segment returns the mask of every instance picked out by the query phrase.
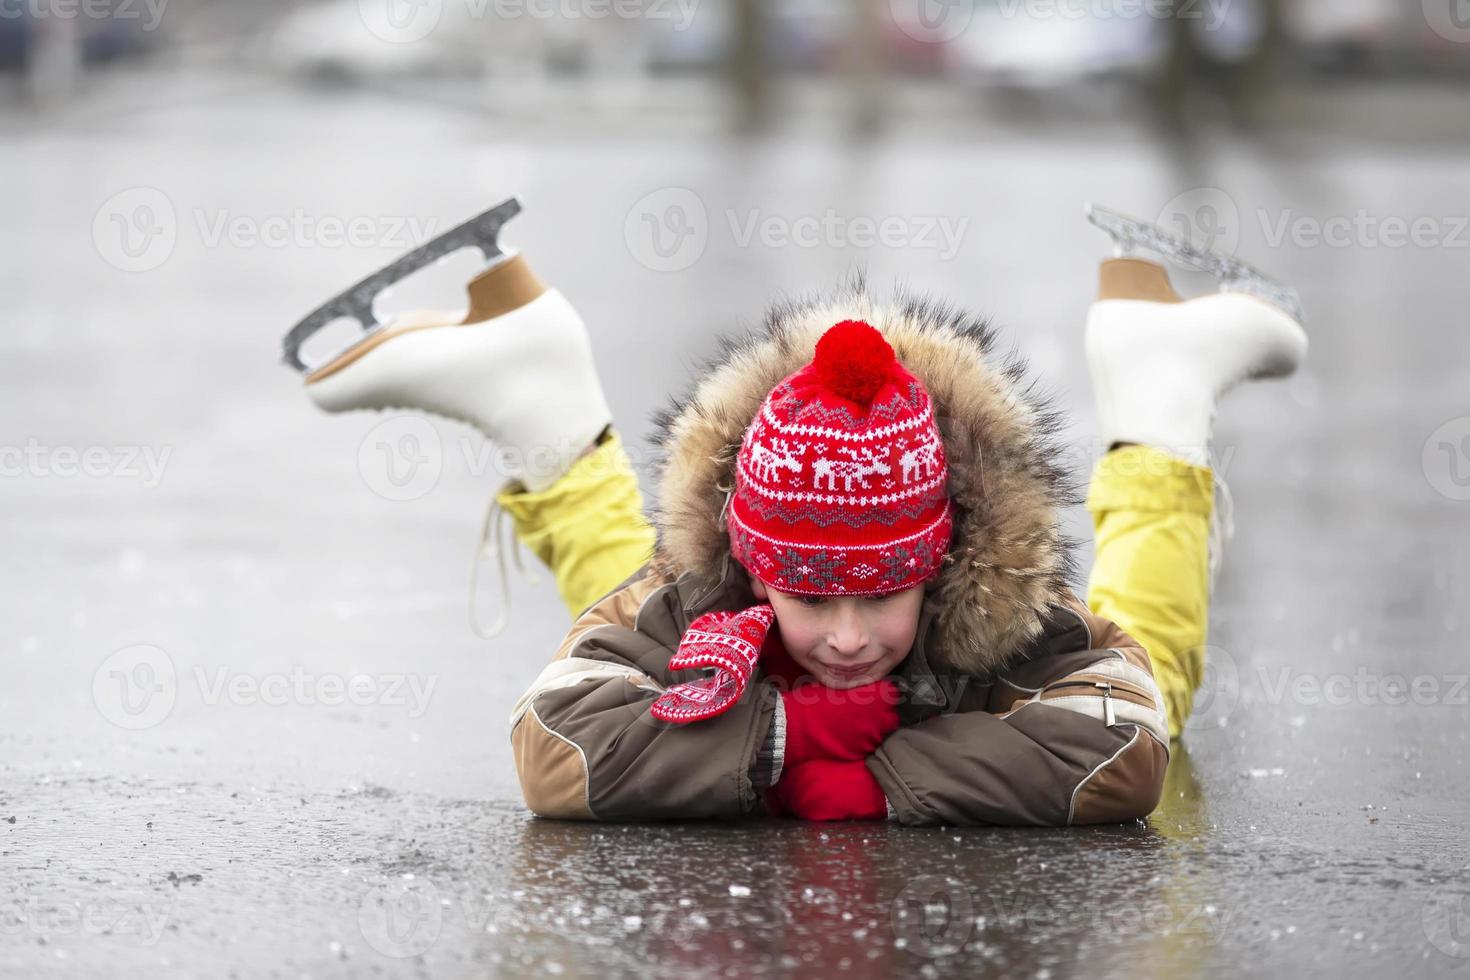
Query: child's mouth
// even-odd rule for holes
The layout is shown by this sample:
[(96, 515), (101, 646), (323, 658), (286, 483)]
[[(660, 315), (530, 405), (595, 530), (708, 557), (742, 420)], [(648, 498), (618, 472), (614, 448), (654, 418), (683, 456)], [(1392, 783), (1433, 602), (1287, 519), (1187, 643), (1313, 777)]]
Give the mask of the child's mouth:
[(861, 676), (871, 671), (878, 661), (874, 660), (863, 664), (850, 666), (836, 666), (827, 664), (823, 665), (826, 670), (836, 676), (847, 679)]

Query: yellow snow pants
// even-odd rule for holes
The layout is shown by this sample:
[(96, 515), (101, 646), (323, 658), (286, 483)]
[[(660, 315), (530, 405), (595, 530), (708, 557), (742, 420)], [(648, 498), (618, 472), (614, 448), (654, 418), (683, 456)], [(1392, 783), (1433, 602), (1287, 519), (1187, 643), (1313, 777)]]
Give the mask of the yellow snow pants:
[[(1212, 472), (1149, 447), (1133, 445), (1111, 450), (1095, 466), (1085, 503), (1095, 523), (1096, 547), (1086, 601), (1092, 611), (1116, 623), (1145, 646), (1167, 706), (1171, 737), (1177, 738), (1190, 713), (1194, 694), (1203, 678), (1208, 612), (1208, 540), (1213, 498)], [(655, 534), (645, 516), (641, 491), (618, 432), (614, 429), (600, 447), (578, 460), (560, 482), (540, 492), (527, 492), (514, 483), (499, 494), (500, 505), (513, 516), (517, 537), (552, 571), (563, 601), (574, 618), (632, 574), (652, 556)]]

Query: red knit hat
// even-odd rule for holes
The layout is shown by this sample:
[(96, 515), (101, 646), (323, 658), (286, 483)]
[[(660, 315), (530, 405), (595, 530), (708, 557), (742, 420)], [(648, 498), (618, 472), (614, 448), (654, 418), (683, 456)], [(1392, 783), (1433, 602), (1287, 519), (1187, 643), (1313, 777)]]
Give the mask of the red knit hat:
[(818, 341), (812, 362), (775, 385), (745, 433), (737, 459), (735, 488), (727, 505), (732, 554), (754, 577), (780, 592), (810, 595), (875, 595), (904, 590), (938, 574), (953, 531), (946, 459), (925, 385), (900, 363), (879, 331), (863, 321), (846, 320), (828, 329)]

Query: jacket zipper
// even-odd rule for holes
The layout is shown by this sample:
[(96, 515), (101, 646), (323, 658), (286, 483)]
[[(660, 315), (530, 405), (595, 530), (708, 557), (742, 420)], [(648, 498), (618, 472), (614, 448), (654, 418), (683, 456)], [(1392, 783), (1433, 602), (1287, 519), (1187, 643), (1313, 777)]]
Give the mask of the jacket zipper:
[(1103, 689), (1103, 696), (1105, 721), (1106, 725), (1111, 727), (1116, 725), (1116, 719), (1112, 696), (1112, 686), (1109, 682), (1070, 681), (1051, 685), (1047, 689), (1053, 689), (1072, 686), (1084, 686)]

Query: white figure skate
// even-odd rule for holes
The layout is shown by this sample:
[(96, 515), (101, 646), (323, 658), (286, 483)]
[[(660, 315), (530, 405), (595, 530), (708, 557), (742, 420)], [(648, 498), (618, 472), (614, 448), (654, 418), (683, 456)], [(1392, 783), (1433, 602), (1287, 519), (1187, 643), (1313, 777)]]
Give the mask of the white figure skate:
[[(1156, 227), (1089, 204), (1086, 217), (1113, 238), (1118, 253), (1101, 264), (1099, 292), (1087, 315), (1085, 346), (1099, 409), (1103, 449), (1121, 441), (1150, 445), (1201, 467), (1210, 467), (1210, 439), (1218, 402), (1230, 390), (1245, 380), (1286, 377), (1294, 372), (1306, 354), (1307, 340), (1297, 293), (1248, 265), (1222, 253), (1200, 248)], [(1163, 266), (1128, 254), (1140, 245), (1177, 264), (1211, 274), (1219, 284), (1219, 291), (1185, 300), (1176, 293)], [(1229, 489), (1216, 472), (1214, 481), (1219, 491), (1211, 542), (1211, 582), (1219, 565), (1223, 544), (1233, 534)]]
[[(598, 377), (585, 325), (571, 304), (556, 290), (543, 286), (520, 254), (502, 253), (497, 240), (501, 225), (521, 209), (512, 198), (418, 248), (318, 308), (289, 332), (284, 342), (285, 362), (304, 373), (308, 396), (326, 411), (403, 408), (425, 411), (473, 425), (496, 445), (508, 479), (535, 493), (553, 485), (612, 421)], [(422, 267), (464, 247), (479, 247), (490, 264), (468, 284), (469, 310), (464, 316), (432, 312), (409, 314), (380, 324), (373, 311), (373, 300), (386, 289)], [(480, 635), (494, 635), (505, 627), (508, 595), (497, 507), (492, 499), (471, 578), (471, 622)], [(301, 357), (301, 345), (329, 323), (347, 317), (363, 325), (363, 337), (323, 363), (309, 367)], [(492, 628), (480, 628), (475, 611), (475, 580), (481, 555), (500, 558), (503, 603), (500, 619)]]

